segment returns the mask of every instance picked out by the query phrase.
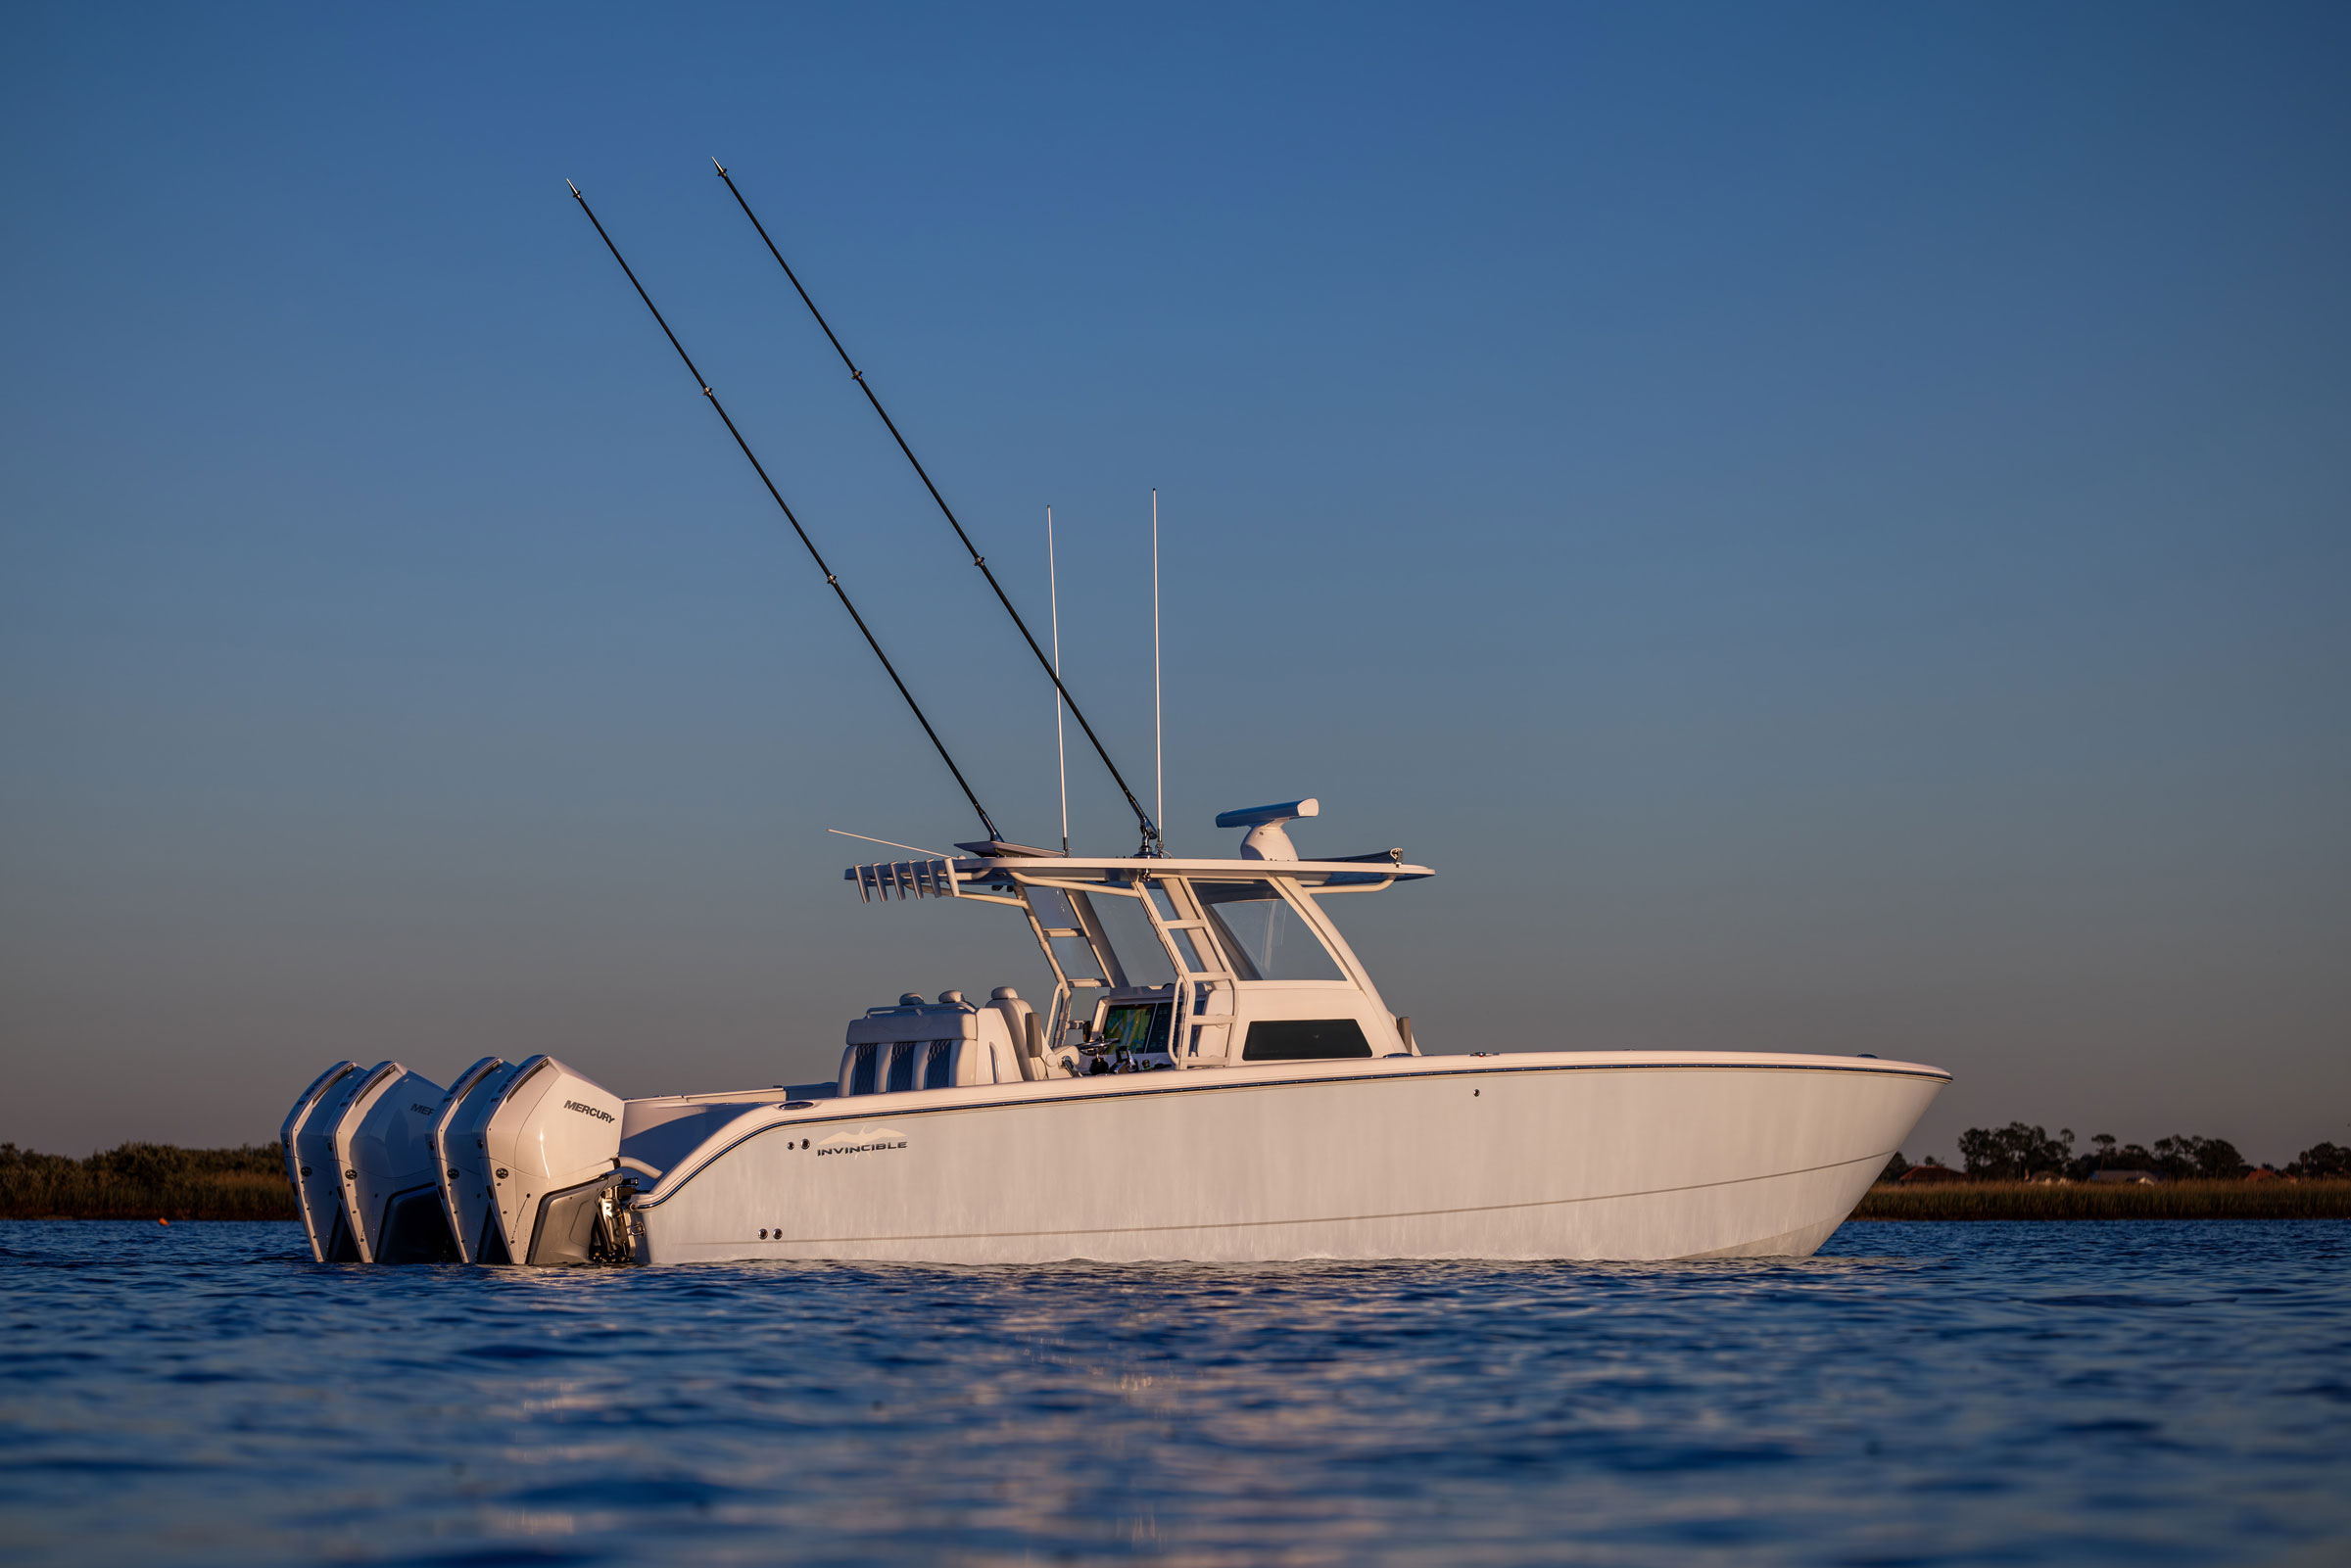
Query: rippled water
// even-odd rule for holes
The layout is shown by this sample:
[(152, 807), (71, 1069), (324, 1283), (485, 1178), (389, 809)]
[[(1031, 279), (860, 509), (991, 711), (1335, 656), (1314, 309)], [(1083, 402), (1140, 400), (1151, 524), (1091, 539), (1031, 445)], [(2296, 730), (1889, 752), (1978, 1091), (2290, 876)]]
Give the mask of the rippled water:
[(1634, 1266), (1435, 1264), (957, 1269), (733, 1265), (606, 1272), (316, 1267), (291, 1225), (0, 1224), (0, 1561), (301, 1562), (1043, 1561), (1134, 1556), (1196, 1562), (2334, 1563), (2351, 1560), (2351, 1225), (2312, 1223), (1847, 1226), (1815, 1260)]

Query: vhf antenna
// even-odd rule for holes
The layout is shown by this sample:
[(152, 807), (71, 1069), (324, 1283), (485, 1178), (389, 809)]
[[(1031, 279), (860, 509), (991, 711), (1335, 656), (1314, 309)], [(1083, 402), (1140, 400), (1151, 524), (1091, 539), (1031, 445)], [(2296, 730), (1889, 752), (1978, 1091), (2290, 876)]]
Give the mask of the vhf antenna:
[(694, 378), (701, 392), (750, 464), (917, 719), (984, 825), (991, 841), (1002, 836), (887, 655), (764, 468), (642, 285), (576, 185), (567, 180), (567, 186)]
[(1155, 809), (1164, 821), (1164, 728), (1162, 718), (1160, 554), (1159, 536), (1158, 497), (1156, 487), (1152, 487), (1151, 498), (1153, 674), (1154, 678), (1154, 720)]
[[(1068, 800), (1066, 770), (1066, 746), (1064, 723), (1064, 706), (1057, 682), (1055, 704), (1056, 723), (1057, 772), (1059, 780), (1062, 849), (1065, 858), (1069, 850)], [(1049, 599), (1052, 633), (1052, 652), (1054, 673), (1058, 679), (1061, 665), (1061, 653), (1058, 631), (1058, 590), (1052, 508), (1049, 504), (1046, 508), (1048, 544)]]
[(1061, 677), (975, 546), (822, 314), (724, 167), (713, 158), (715, 168), (888, 429), (994, 593), (1106, 767), (1138, 821), (1143, 839), (1136, 858), (1156, 858), (1165, 854), (1159, 828), (1140, 803), (1062, 682)]

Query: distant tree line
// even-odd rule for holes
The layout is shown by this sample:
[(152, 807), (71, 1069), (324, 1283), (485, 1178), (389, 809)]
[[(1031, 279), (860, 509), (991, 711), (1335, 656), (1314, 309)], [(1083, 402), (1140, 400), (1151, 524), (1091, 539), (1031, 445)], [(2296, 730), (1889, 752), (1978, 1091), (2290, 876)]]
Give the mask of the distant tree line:
[(193, 1150), (149, 1143), (130, 1143), (81, 1159), (24, 1150), (12, 1143), (0, 1143), (0, 1217), (146, 1217), (263, 1219), (294, 1217), (281, 1148), (274, 1143), (227, 1149)]
[(250, 1173), (283, 1177), (285, 1169), (281, 1146), (274, 1141), (265, 1145), (197, 1150), (134, 1141), (81, 1160), (19, 1149), (14, 1143), (0, 1143), (0, 1171), (77, 1171), (95, 1175), (109, 1175), (152, 1185), (198, 1176)]
[[(2002, 1128), (1969, 1128), (1956, 1139), (1963, 1169), (1970, 1175), (1992, 1180), (2028, 1180), (2042, 1176), (2087, 1181), (2100, 1171), (2142, 1171), (2170, 1180), (2234, 1180), (2249, 1175), (2252, 1167), (2229, 1140), (2181, 1134), (2156, 1140), (2152, 1147), (2122, 1143), (2111, 1134), (2092, 1135), (2089, 1150), (2077, 1154), (2073, 1130), (2061, 1127), (2053, 1137), (2043, 1127), (2015, 1121)], [(2351, 1149), (2323, 1141), (2303, 1151), (2280, 1173), (2307, 1178), (2351, 1178)], [(1879, 1179), (1895, 1181), (1912, 1166), (1898, 1152)]]
[(2285, 1167), (2285, 1173), (2305, 1177), (2351, 1178), (2351, 1149), (2328, 1142), (2322, 1142), (2305, 1151)]

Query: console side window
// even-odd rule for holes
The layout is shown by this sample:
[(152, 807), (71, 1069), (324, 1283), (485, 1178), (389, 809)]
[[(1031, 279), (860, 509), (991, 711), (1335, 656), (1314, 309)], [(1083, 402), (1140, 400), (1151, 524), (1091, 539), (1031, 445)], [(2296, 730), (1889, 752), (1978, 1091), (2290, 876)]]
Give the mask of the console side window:
[(1368, 1058), (1373, 1054), (1359, 1022), (1353, 1019), (1264, 1021), (1248, 1024), (1242, 1057), (1243, 1061), (1289, 1061)]

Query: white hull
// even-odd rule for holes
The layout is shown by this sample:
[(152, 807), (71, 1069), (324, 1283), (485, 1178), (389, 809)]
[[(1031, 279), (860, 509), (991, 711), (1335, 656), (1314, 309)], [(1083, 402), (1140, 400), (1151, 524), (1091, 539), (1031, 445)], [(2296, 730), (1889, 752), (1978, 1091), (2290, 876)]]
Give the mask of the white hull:
[(808, 1259), (998, 1265), (1075, 1259), (1251, 1262), (1311, 1259), (1671, 1259), (1810, 1254), (1839, 1226), (1949, 1076), (1934, 1067), (1853, 1058), (1655, 1052), (1525, 1054), (1280, 1064), (919, 1091), (750, 1110), (680, 1161), (635, 1206), (641, 1262)]

